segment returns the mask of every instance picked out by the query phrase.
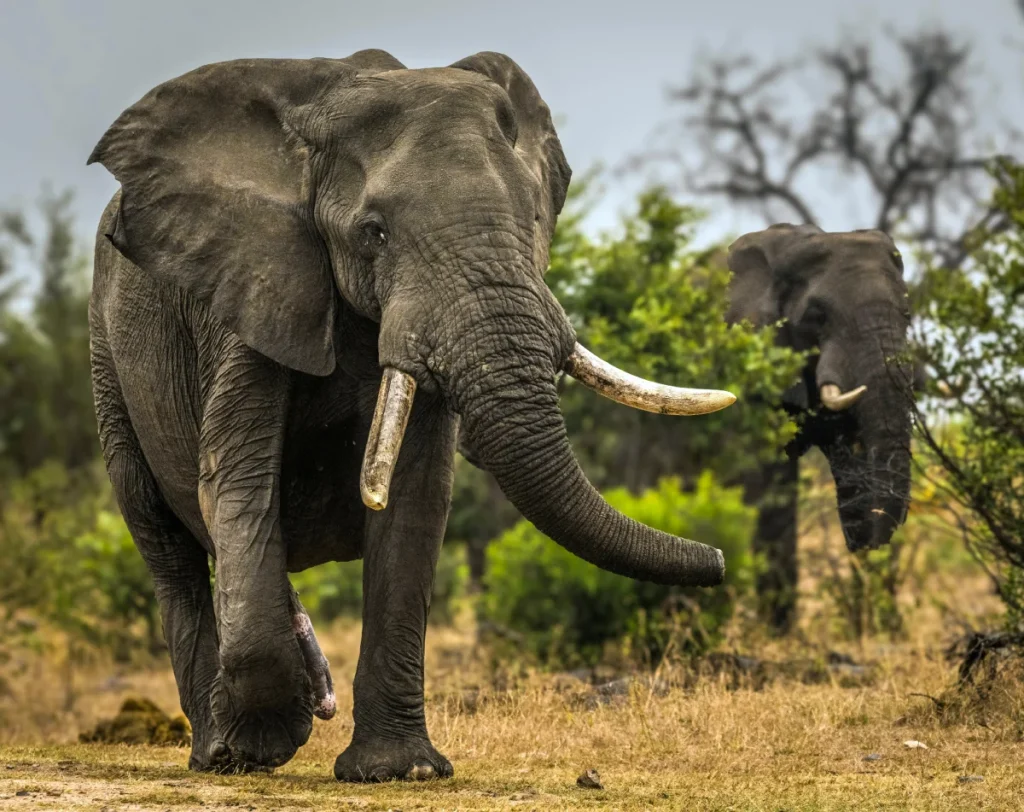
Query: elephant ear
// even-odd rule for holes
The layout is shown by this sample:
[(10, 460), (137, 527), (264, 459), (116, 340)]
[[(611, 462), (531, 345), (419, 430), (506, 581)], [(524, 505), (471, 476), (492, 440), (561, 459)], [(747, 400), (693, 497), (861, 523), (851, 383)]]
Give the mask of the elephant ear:
[(540, 205), (539, 220), (544, 230), (544, 244), (549, 243), (559, 214), (564, 205), (571, 176), (571, 171), (552, 121), (550, 110), (531, 79), (519, 65), (506, 55), (494, 52), (481, 52), (454, 63), (451, 67), (483, 74), (505, 91), (511, 101), (518, 127), (518, 134), (515, 147), (540, 181), (545, 193)]
[(783, 318), (788, 289), (799, 276), (799, 269), (807, 266), (806, 260), (809, 255), (817, 255), (821, 249), (812, 238), (825, 233), (815, 225), (795, 225), (783, 223), (741, 236), (729, 246), (727, 264), (733, 276), (730, 286), (730, 307), (726, 318), (731, 324), (746, 319), (756, 326), (762, 327)]
[(87, 163), (101, 162), (121, 183), (120, 208), (108, 238), (127, 259), (157, 278), (174, 283), (207, 304), (216, 318), (255, 350), (288, 367), (311, 374), (328, 375), (335, 367), (333, 332), (336, 294), (327, 250), (314, 225), (310, 147), (302, 134), (318, 94), (358, 69), (338, 59), (289, 60), (263, 59), (222, 62), (203, 67), (158, 86), (121, 114), (99, 141)]
[[(810, 239), (825, 232), (813, 225), (775, 224), (763, 230), (743, 235), (729, 246), (727, 264), (733, 276), (730, 286), (730, 305), (726, 318), (729, 323), (736, 323), (745, 319), (757, 327), (763, 327), (778, 321), (784, 316), (784, 307), (790, 288), (799, 274), (794, 272), (806, 265), (805, 259), (809, 249), (812, 254), (818, 251)], [(810, 399), (806, 381), (802, 378), (782, 394), (782, 402), (799, 410), (809, 408)], [(787, 341), (783, 334), (779, 340)]]

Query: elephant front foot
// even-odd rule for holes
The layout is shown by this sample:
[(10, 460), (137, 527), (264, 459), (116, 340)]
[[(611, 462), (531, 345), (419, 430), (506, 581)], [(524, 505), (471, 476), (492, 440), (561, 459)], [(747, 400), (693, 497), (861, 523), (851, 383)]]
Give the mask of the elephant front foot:
[(354, 739), (347, 749), (339, 755), (335, 762), (334, 773), (337, 780), (345, 782), (381, 782), (395, 780), (420, 781), (452, 777), (453, 769), (451, 763), (433, 747), (429, 740), (424, 738), (393, 741), (374, 739), (359, 741)]
[(277, 661), (265, 660), (231, 672), (223, 670), (219, 673), (211, 695), (212, 716), (216, 729), (221, 732), (210, 749), (210, 760), (216, 770), (226, 764), (222, 771), (245, 772), (282, 766), (307, 742), (312, 731), (313, 715), (311, 686), (300, 661), (290, 669), (283, 667), (288, 661), (283, 657)]
[(224, 741), (218, 739), (210, 747), (199, 750), (193, 749), (188, 765), (189, 771), (222, 775), (243, 774), (258, 772), (272, 772), (272, 767), (239, 760), (232, 756), (231, 750)]

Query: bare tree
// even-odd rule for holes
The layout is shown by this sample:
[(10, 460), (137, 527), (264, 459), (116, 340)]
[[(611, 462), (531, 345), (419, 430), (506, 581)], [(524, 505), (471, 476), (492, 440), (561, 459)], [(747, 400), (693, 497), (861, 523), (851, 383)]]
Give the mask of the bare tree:
[[(993, 148), (986, 148), (977, 132), (970, 47), (942, 30), (890, 36), (904, 68), (892, 77), (883, 69), (877, 48), (865, 42), (846, 41), (801, 60), (763, 65), (748, 57), (703, 60), (687, 84), (670, 90), (670, 101), (686, 111), (659, 131), (655, 147), (627, 162), (626, 171), (657, 165), (678, 169), (688, 193), (718, 198), (759, 211), (769, 223), (784, 220), (818, 224), (820, 219), (807, 184), (835, 171), (856, 189), (865, 189), (874, 209), (870, 220), (857, 226), (876, 227), (930, 251), (949, 267), (958, 267), (968, 255), (967, 235), (980, 225), (989, 233), (1003, 229), (1007, 223), (987, 206), (991, 184), (985, 169)], [(814, 86), (803, 110), (792, 104), (795, 89), (809, 78)]]

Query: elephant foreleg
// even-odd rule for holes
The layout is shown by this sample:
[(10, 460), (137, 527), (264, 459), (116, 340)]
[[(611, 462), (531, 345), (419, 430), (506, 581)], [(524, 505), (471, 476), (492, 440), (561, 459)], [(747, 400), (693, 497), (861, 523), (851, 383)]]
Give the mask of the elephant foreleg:
[(222, 735), (231, 761), (243, 767), (275, 767), (287, 762), (308, 739), (312, 728), (312, 689), (293, 621), (292, 590), (286, 572), (286, 551), (280, 528), (280, 471), (289, 389), (288, 372), (227, 335), (218, 358), (204, 406), (199, 443), (199, 504), (216, 553), (215, 593), (219, 639), (220, 670), (211, 695), (213, 718)]
[(427, 732), (423, 702), (423, 670), (426, 624), (435, 569), (446, 523), (452, 485), (456, 418), (426, 397), (416, 400), (392, 481), (388, 507), (368, 517), (364, 550), (364, 600), (361, 648), (354, 684), (354, 729), (351, 743), (335, 762), (335, 778), (345, 781), (378, 781), (396, 778), (419, 779), (451, 776), (453, 767), (432, 745)]

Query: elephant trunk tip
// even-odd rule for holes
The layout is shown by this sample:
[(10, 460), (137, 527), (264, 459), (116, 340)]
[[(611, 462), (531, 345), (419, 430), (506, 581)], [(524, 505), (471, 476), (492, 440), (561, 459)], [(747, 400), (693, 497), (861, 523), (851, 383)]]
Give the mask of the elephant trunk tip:
[(704, 567), (695, 567), (691, 586), (712, 587), (721, 585), (724, 581), (726, 569), (724, 553), (721, 549), (703, 545), (709, 553)]

